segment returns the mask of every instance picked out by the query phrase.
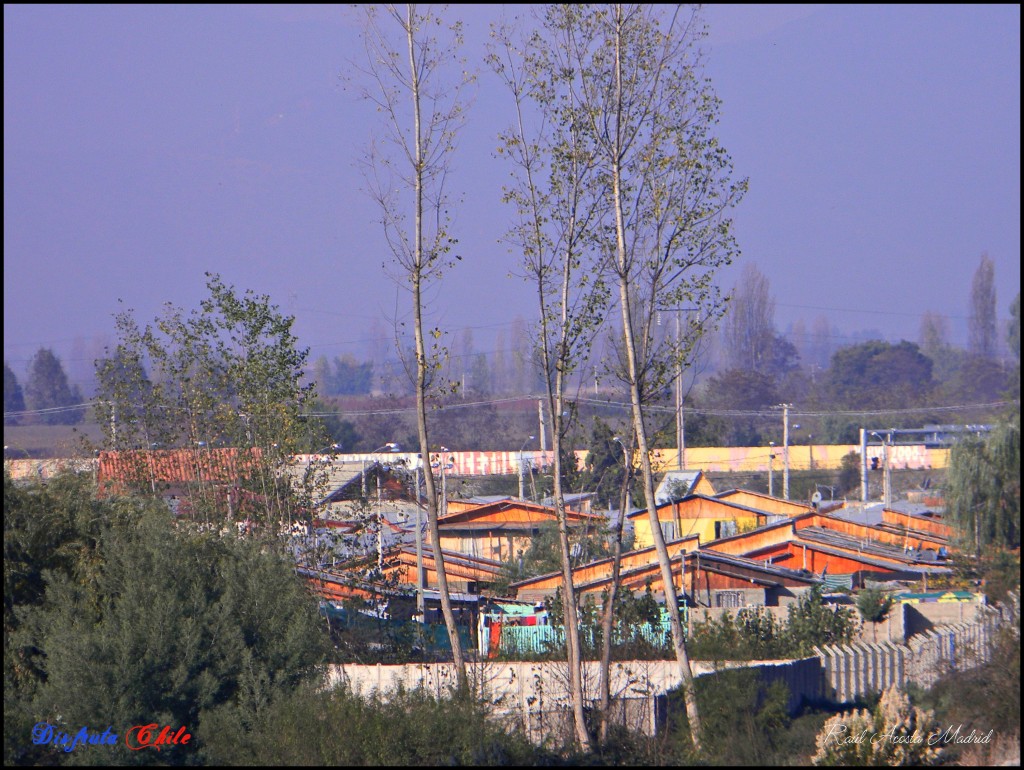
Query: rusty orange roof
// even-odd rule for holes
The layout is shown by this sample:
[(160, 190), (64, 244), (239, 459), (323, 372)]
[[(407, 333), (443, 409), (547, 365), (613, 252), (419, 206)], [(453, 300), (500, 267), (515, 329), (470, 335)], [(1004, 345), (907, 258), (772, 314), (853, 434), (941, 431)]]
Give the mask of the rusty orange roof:
[[(557, 521), (555, 508), (527, 501), (515, 499), (505, 499), (491, 503), (448, 513), (438, 518), (438, 525), (453, 527), (472, 524), (481, 519), (486, 519), (496, 523)], [(589, 523), (598, 524), (605, 521), (603, 516), (566, 509), (566, 517), (572, 523)]]
[(128, 484), (142, 482), (153, 482), (163, 484), (176, 484), (200, 481), (230, 483), (251, 472), (258, 466), (263, 452), (258, 448), (245, 449), (233, 448), (197, 448), (155, 450), (106, 451), (100, 453), (97, 471), (97, 480), (101, 493), (123, 489)]

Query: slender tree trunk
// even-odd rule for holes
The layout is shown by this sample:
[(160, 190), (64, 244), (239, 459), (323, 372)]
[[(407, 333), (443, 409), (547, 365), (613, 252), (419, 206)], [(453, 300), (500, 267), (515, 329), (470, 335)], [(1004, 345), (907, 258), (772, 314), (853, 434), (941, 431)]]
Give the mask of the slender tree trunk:
[(600, 737), (602, 742), (607, 742), (611, 703), (610, 668), (615, 616), (614, 610), (620, 583), (623, 526), (625, 517), (628, 512), (630, 499), (629, 488), (632, 478), (631, 467), (627, 465), (624, 476), (622, 489), (620, 495), (620, 514), (613, 533), (613, 556), (611, 582), (603, 610), (602, 623), (603, 634), (600, 667), (600, 708), (601, 712)]
[(426, 412), (427, 372), (428, 364), (423, 329), (422, 310), (423, 306), (422, 291), (426, 259), (423, 240), (423, 209), (424, 166), (421, 126), (420, 86), (415, 55), (415, 24), (413, 7), (407, 4), (407, 38), (411, 80), (411, 94), (414, 108), (415, 154), (415, 185), (414, 268), (412, 278), (414, 310), (414, 331), (416, 351), (416, 396), (418, 435), (426, 485), (428, 523), (434, 554), (442, 611), (449, 636), (460, 693), (468, 691), (466, 664), (452, 607), (438, 524), (438, 498), (429, 459), (430, 448)]
[[(563, 390), (564, 371), (569, 353), (567, 345), (569, 286), (571, 275), (571, 255), (564, 256), (560, 304), (560, 333), (553, 362), (555, 368), (553, 389), (550, 373), (544, 378), (547, 384), (549, 408), (552, 416), (552, 438), (554, 458), (553, 477), (554, 495), (558, 525), (564, 599), (563, 604), (571, 698), (577, 739), (581, 747), (588, 751), (592, 749), (592, 740), (586, 724), (582, 676), (583, 660), (579, 629), (577, 599), (573, 580), (571, 554), (562, 480), (562, 444), (564, 395)], [(552, 356), (546, 332), (547, 324), (545, 320), (542, 324), (543, 346), (545, 364), (551, 362)], [(541, 304), (542, 319), (546, 318), (543, 298)]]
[(635, 342), (629, 281), (629, 270), (625, 240), (625, 224), (622, 208), (620, 168), (615, 162), (612, 176), (619, 286), (619, 296), (633, 424), (644, 481), (645, 496), (653, 538), (663, 579), (665, 604), (671, 627), (675, 652), (684, 691), (684, 698), (694, 746), (699, 748), (700, 722), (694, 689), (692, 672), (685, 646), (670, 558), (666, 547), (657, 512), (654, 480), (640, 387), (639, 356)]

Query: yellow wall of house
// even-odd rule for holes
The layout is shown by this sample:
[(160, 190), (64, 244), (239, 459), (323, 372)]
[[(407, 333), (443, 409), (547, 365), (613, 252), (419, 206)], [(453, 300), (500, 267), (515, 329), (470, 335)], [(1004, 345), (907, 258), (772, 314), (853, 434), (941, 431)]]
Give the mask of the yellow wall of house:
[(728, 502), (762, 510), (768, 513), (780, 515), (793, 516), (813, 510), (810, 506), (783, 500), (773, 499), (748, 492), (743, 489), (724, 497)]
[(449, 550), (474, 556), (499, 561), (506, 561), (513, 556), (528, 550), (531, 544), (531, 537), (515, 537), (492, 535), (482, 533), (471, 537), (449, 537), (443, 536), (440, 538), (442, 550)]
[[(675, 537), (687, 537), (695, 534), (699, 536), (701, 545), (706, 544), (716, 539), (715, 526), (717, 522), (726, 521), (735, 521), (738, 533), (758, 526), (758, 518), (753, 515), (740, 515), (738, 511), (736, 515), (718, 515), (714, 517), (702, 518), (680, 518), (678, 523), (681, 527), (681, 532), (676, 532)], [(632, 519), (635, 533), (634, 549), (641, 549), (653, 545), (653, 539), (649, 515), (643, 514)], [(671, 506), (667, 506), (659, 511), (661, 522), (674, 522)]]

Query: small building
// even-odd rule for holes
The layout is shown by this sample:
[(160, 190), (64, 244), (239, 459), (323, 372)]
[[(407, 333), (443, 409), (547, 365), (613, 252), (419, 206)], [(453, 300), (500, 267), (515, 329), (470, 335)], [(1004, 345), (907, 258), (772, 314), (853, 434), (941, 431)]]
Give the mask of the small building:
[(716, 492), (709, 478), (700, 470), (675, 470), (666, 472), (655, 491), (655, 500), (658, 505), (671, 502), (695, 494), (714, 496)]
[[(517, 599), (524, 601), (537, 601), (553, 595), (562, 582), (562, 573), (558, 571), (525, 579), (509, 586), (515, 593)], [(613, 557), (606, 557), (586, 563), (573, 569), (574, 584), (580, 584), (610, 580), (613, 567)], [(620, 573), (657, 563), (656, 549), (653, 545), (648, 547), (623, 553), (620, 558)], [(686, 538), (667, 542), (666, 547), (670, 557), (674, 557), (681, 553), (698, 548), (700, 544), (697, 535), (692, 535)]]
[[(677, 598), (692, 607), (741, 607), (749, 605), (775, 606), (792, 600), (822, 579), (809, 571), (796, 570), (742, 557), (719, 553), (706, 548), (697, 547), (696, 537), (684, 541), (675, 541), (670, 549), (671, 567)], [(642, 594), (649, 587), (659, 601), (664, 601), (664, 579), (654, 548), (624, 554), (620, 574), (620, 587)], [(603, 559), (574, 569), (574, 584), (579, 596), (591, 595), (599, 601), (612, 582), (609, 560)], [(560, 572), (513, 584), (517, 599), (535, 601), (553, 595), (562, 582)]]
[[(697, 534), (703, 544), (785, 518), (784, 514), (773, 514), (757, 508), (701, 494), (692, 494), (680, 499), (657, 506), (657, 515), (665, 540), (671, 540)], [(634, 547), (638, 549), (645, 548), (653, 544), (650, 517), (647, 509), (629, 513), (627, 517), (632, 523), (635, 533)]]
[[(437, 520), (442, 549), (500, 562), (515, 557), (529, 549), (532, 539), (540, 533), (542, 526), (557, 524), (556, 510), (550, 507), (518, 499), (504, 499), (489, 504), (460, 506), (463, 510), (450, 511)], [(606, 520), (598, 515), (566, 510), (567, 526), (578, 531), (599, 531), (604, 528)]]

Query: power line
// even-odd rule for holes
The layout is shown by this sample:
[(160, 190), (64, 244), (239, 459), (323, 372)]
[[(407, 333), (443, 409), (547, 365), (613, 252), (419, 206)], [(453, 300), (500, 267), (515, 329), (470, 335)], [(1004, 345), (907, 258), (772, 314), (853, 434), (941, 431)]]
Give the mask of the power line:
[[(1019, 400), (983, 403), (917, 407), (905, 409), (866, 410), (792, 411), (791, 417), (869, 416), (903, 415), (995, 409), (1020, 405)], [(300, 413), (300, 417), (357, 416), (368, 416), (410, 413), (416, 411), (414, 406), (386, 409), (344, 410), (332, 410)], [(687, 407), (686, 413), (707, 416), (746, 418), (778, 418), (778, 412), (774, 410), (721, 410)], [(475, 407), (534, 401), (543, 396), (533, 395), (523, 395), (512, 397), (446, 404), (434, 407), (432, 411), (448, 411)], [(4, 412), (4, 418), (49, 414), (70, 411), (98, 405), (105, 402), (101, 400), (48, 408)], [(631, 409), (631, 403), (581, 398), (574, 401), (579, 404), (622, 409)], [(675, 408), (670, 406), (650, 405), (647, 410), (674, 414)]]

